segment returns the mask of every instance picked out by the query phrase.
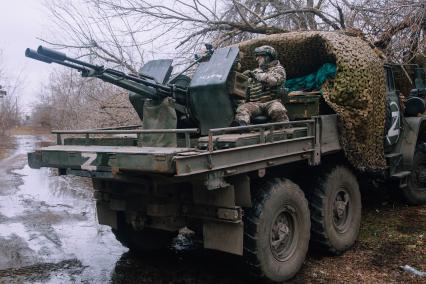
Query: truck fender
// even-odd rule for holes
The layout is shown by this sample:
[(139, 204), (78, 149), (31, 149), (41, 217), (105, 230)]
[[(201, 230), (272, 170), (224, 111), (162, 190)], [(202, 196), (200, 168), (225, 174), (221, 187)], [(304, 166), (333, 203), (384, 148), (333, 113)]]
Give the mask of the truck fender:
[(399, 141), (399, 148), (402, 155), (403, 162), (403, 166), (404, 170), (411, 170), (413, 162), (414, 152), (415, 152), (418, 141), (419, 134), (426, 130), (426, 117), (404, 117), (402, 120), (403, 124), (402, 138)]

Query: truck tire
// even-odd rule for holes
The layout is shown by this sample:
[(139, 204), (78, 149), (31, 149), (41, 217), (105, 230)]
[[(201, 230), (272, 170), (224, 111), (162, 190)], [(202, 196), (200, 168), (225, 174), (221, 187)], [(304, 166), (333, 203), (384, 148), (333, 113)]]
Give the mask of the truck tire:
[(339, 255), (352, 247), (358, 237), (361, 219), (361, 196), (357, 180), (353, 173), (346, 167), (339, 165), (326, 168), (313, 180), (314, 182), (308, 194), (309, 203), (311, 212), (311, 246), (315, 249), (328, 252), (335, 255)]
[(244, 220), (244, 258), (253, 276), (274, 282), (281, 282), (292, 278), (300, 269), (304, 261), (309, 246), (310, 228), (310, 220), (308, 203), (302, 190), (294, 183), (286, 179), (273, 179), (253, 186), (253, 206), (245, 211)]
[(408, 182), (406, 187), (402, 189), (403, 196), (407, 203), (414, 205), (422, 205), (426, 204), (426, 155), (423, 151), (417, 150), (414, 155), (413, 160), (412, 172), (408, 179)]
[(166, 231), (147, 228), (140, 231), (134, 230), (131, 225), (124, 223), (118, 222), (118, 229), (111, 229), (116, 238), (123, 246), (127, 247), (130, 251), (138, 253), (147, 252), (164, 249), (169, 247), (173, 239), (176, 235), (175, 233)]

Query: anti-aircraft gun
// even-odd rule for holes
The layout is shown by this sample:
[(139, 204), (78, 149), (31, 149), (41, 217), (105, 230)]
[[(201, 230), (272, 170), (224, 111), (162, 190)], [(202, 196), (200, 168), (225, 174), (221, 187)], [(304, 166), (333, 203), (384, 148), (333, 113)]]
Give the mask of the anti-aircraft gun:
[[(55, 63), (78, 70), (83, 77), (94, 77), (123, 88), (130, 91), (129, 98), (140, 118), (143, 119), (143, 110), (145, 101), (149, 100), (155, 104), (169, 97), (174, 99), (174, 106), (176, 110), (178, 127), (182, 125), (196, 127), (200, 129), (201, 134), (207, 134), (208, 129), (229, 126), (233, 119), (233, 108), (229, 93), (235, 92), (235, 87), (245, 89), (244, 78), (233, 73), (238, 60), (239, 51), (237, 47), (229, 47), (213, 50), (212, 45), (206, 45), (206, 54), (196, 57), (195, 62), (178, 74), (172, 77), (172, 60), (166, 59), (148, 61), (140, 70), (138, 75), (129, 74), (99, 65), (96, 65), (72, 58), (63, 53), (41, 46), (36, 51), (28, 48), (24, 53), (27, 57), (47, 63)], [(183, 73), (196, 64), (198, 65), (191, 79)]]

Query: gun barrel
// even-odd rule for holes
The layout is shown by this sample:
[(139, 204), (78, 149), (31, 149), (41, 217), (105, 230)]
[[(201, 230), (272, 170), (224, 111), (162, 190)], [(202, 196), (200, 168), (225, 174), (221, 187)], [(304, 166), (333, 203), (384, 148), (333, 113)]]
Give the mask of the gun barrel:
[(114, 74), (107, 73), (103, 73), (96, 76), (96, 77), (102, 80), (123, 88), (127, 90), (131, 91), (139, 95), (141, 95), (147, 97), (151, 99), (158, 99), (158, 93), (155, 89), (155, 88), (147, 86), (131, 80), (125, 79), (121, 77)]
[(117, 77), (117, 79), (121, 78), (124, 79), (140, 84), (145, 85), (145, 86), (154, 88), (162, 94), (159, 95), (162, 95), (167, 96), (167, 95), (172, 93), (172, 90), (170, 86), (160, 84), (155, 82), (155, 80), (153, 83), (153, 79), (150, 81), (147, 79), (137, 77), (137, 76), (126, 74), (123, 72), (116, 70), (108, 68), (104, 70), (103, 70), (102, 74), (108, 74)]
[(44, 62), (49, 64), (53, 62), (49, 57), (44, 56), (37, 53), (38, 52), (29, 48), (28, 47), (25, 51), (25, 56), (30, 58)]
[(62, 61), (68, 60), (66, 54), (41, 46), (39, 46), (37, 50), (37, 53), (44, 56), (57, 60)]
[(66, 62), (40, 54), (37, 51), (27, 48), (25, 52), (25, 56), (33, 59), (47, 63), (55, 63), (68, 67), (75, 69), (81, 72), (87, 72), (91, 71), (85, 67), (80, 66), (73, 63)]
[(144, 75), (142, 78), (134, 75), (125, 73), (117, 70), (106, 68), (68, 57), (65, 53), (59, 52), (39, 45), (37, 51), (27, 48), (25, 54), (27, 57), (47, 63), (55, 63), (78, 70), (83, 77), (95, 77), (143, 96), (153, 99), (158, 99), (179, 94), (186, 93), (186, 89), (178, 88), (169, 85), (157, 83), (152, 76)]
[(103, 70), (103, 66), (100, 66), (88, 63), (83, 61), (68, 57), (65, 53), (60, 52), (42, 46), (38, 46), (37, 53), (47, 57), (55, 60), (64, 62), (67, 61), (90, 68), (97, 71), (102, 70)]

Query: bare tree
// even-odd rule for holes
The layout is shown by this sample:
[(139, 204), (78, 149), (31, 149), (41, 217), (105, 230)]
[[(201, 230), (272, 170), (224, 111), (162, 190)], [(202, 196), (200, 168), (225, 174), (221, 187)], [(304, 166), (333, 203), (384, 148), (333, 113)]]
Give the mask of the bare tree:
[(19, 107), (17, 98), (14, 96), (9, 94), (1, 98), (0, 99), (0, 136), (5, 135), (7, 131), (16, 126), (20, 124), (21, 116), (21, 112)]
[(287, 32), (291, 30), (310, 29), (336, 30), (341, 28), (339, 19), (326, 11), (330, 7), (322, 0), (315, 1), (287, 0), (266, 1), (244, 0), (216, 0), (212, 1), (190, 0), (167, 0), (149, 1), (129, 0), (125, 1), (97, 0), (75, 1), (71, 2), (62, 0), (47, 0), (46, 5), (51, 14), (54, 25), (58, 29), (53, 32), (56, 36), (50, 40), (44, 40), (59, 47), (78, 50), (79, 55), (90, 55), (93, 60), (101, 59), (105, 62), (120, 65), (133, 72), (143, 61), (143, 57), (163, 55), (184, 60), (199, 49), (201, 44), (205, 42), (213, 42), (217, 46), (228, 44), (259, 35)]
[[(384, 51), (390, 61), (401, 62), (410, 62), (420, 57), (425, 61), (426, 42), (425, 37), (426, 28), (425, 11), (425, 0), (224, 0), (77, 0), (73, 1), (59, 0), (45, 0), (46, 6), (51, 15), (54, 29), (50, 38), (43, 40), (57, 48), (62, 48), (71, 51), (71, 56), (83, 57), (91, 62), (104, 64), (130, 72), (135, 73), (146, 59), (163, 57), (174, 58), (178, 64), (185, 64), (200, 48), (203, 43), (210, 42), (217, 47), (264, 35), (304, 30), (339, 31), (349, 32), (363, 38)], [(71, 128), (89, 126), (86, 121), (97, 121), (101, 126), (121, 123), (131, 120), (137, 116), (115, 118), (120, 112), (120, 108), (130, 108), (125, 95), (116, 88), (93, 80), (81, 79), (74, 73), (66, 71), (53, 74), (49, 85), (45, 88), (41, 103), (36, 107), (36, 113), (55, 127)], [(110, 103), (116, 99), (121, 102)], [(96, 113), (97, 117), (88, 117)]]
[(345, 0), (344, 3), (347, 10), (346, 17), (350, 26), (358, 28), (378, 47), (385, 51), (391, 61), (411, 62), (417, 54), (421, 53), (425, 45), (424, 41), (425, 37), (426, 21), (426, 2), (422, 0), (361, 0), (349, 2)]
[(32, 116), (32, 121), (35, 125), (50, 128), (71, 129), (114, 126), (128, 124), (135, 124), (139, 123), (137, 115), (128, 101), (126, 93), (111, 85), (102, 82), (96, 79), (87, 79), (83, 78), (76, 72), (72, 70), (55, 70), (51, 75), (48, 84), (42, 88), (39, 98), (40, 100), (33, 109)]
[[(53, 42), (62, 47), (79, 49), (81, 55), (89, 54), (94, 58), (99, 58), (111, 63), (123, 66), (133, 72), (143, 62), (143, 58), (157, 52), (169, 53), (174, 58), (191, 54), (200, 48), (200, 44), (207, 41), (212, 42), (217, 46), (229, 44), (266, 34), (283, 33), (296, 30), (357, 30), (378, 47), (384, 49), (393, 60), (408, 61), (419, 51), (424, 37), (425, 13), (425, 0), (274, 0), (270, 1), (258, 0), (159, 0), (155, 1), (141, 0), (116, 1), (112, 0), (88, 0), (75, 4), (62, 0), (48, 0), (48, 7), (56, 24), (61, 29), (55, 33), (64, 35)], [(179, 48), (175, 52), (170, 47)]]
[(5, 135), (7, 132), (9, 130), (15, 126), (19, 125), (21, 118), (21, 110), (18, 103), (18, 95), (23, 82), (22, 78), (18, 75), (16, 78), (12, 79), (7, 75), (7, 70), (2, 64), (2, 58), (1, 60), (2, 53), (0, 49), (0, 84), (4, 93), (0, 97), (0, 136)]

